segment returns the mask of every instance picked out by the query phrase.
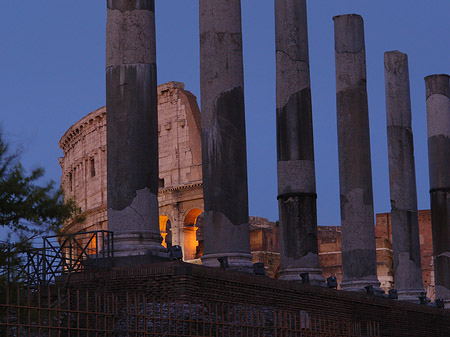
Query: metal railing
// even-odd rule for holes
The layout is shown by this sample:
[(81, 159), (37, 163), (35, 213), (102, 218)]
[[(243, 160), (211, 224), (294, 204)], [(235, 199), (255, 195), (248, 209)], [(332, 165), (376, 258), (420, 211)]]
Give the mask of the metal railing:
[(63, 235), (46, 236), (42, 238), (42, 247), (19, 250), (10, 248), (6, 253), (9, 258), (6, 265), (0, 270), (0, 277), (6, 278), (10, 283), (15, 282), (30, 285), (47, 285), (55, 282), (58, 277), (62, 277), (85, 270), (108, 268), (111, 266), (114, 251), (113, 242), (113, 232), (100, 230), (102, 231), (94, 231)]

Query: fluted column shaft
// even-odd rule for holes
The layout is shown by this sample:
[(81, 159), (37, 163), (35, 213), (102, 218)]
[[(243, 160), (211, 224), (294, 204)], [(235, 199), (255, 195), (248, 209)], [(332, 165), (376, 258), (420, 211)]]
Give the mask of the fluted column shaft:
[(308, 40), (306, 0), (275, 0), (276, 51), (276, 64), (277, 136), (278, 184), (278, 194), (281, 245), (280, 250), (280, 278), (291, 280), (300, 280), (300, 273), (308, 272), (311, 283), (316, 284), (323, 284), (318, 254), (315, 171), (311, 97)]
[(339, 165), (341, 214), (342, 250), (343, 280), (341, 284), (342, 289), (352, 291), (361, 291), (366, 286), (370, 285), (378, 287), (374, 222), (369, 125), (366, 78), (366, 68), (363, 20), (361, 16), (353, 14), (334, 17), (335, 35), (336, 80)]
[(106, 52), (106, 76), (107, 134), (107, 186), (108, 228), (115, 232), (115, 255), (119, 256), (152, 254), (162, 255), (165, 249), (160, 245), (162, 239), (159, 232), (158, 181), (157, 88), (156, 75), (155, 24), (154, 0), (107, 0)]
[(450, 308), (450, 75), (442, 74), (444, 75), (432, 75), (425, 78), (426, 88), (427, 121), (428, 141), (428, 153), (430, 188), (432, 232), (433, 238), (434, 261), (435, 286), (436, 298), (444, 299), (446, 308)]
[(411, 126), (411, 106), (408, 61), (407, 55), (397, 51), (385, 52), (384, 59), (385, 75), (387, 132), (388, 146), (392, 233), (394, 260), (394, 277), (395, 287), (398, 292), (399, 299), (414, 302), (419, 302), (419, 296), (423, 292), (422, 273), (421, 267), (416, 184), (414, 156), (413, 137)]
[(249, 243), (247, 172), (245, 118), (241, 16), (241, 0), (199, 0), (200, 18), (200, 59), (202, 147), (204, 199), (204, 254), (202, 258), (203, 266), (219, 266), (218, 257), (227, 256), (231, 269), (250, 271), (252, 267)]

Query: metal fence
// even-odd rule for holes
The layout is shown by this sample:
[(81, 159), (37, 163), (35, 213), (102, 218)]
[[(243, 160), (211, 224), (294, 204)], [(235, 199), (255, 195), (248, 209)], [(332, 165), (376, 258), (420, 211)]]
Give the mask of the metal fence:
[(5, 254), (10, 258), (8, 262), (5, 266), (0, 267), (0, 277), (6, 278), (10, 282), (18, 282), (28, 285), (47, 285), (55, 282), (58, 277), (66, 277), (71, 274), (89, 269), (100, 269), (106, 267), (110, 267), (111, 259), (113, 256), (113, 233), (109, 231), (92, 231), (66, 235), (47, 236), (43, 237), (41, 246), (36, 248), (26, 248), (24, 251), (11, 248)]
[(285, 337), (347, 337), (366, 336), (375, 337), (380, 336), (379, 323), (371, 321), (358, 322), (330, 317), (322, 317), (310, 314), (306, 311), (298, 311), (280, 310), (274, 307), (237, 304), (221, 302), (179, 301), (158, 299), (132, 293), (122, 294), (103, 294), (53, 287), (24, 288), (10, 287), (0, 291), (0, 335), (8, 337), (12, 336), (43, 337), (61, 336), (74, 337), (107, 337), (176, 336), (183, 337), (192, 336)]
[(85, 337), (93, 336), (104, 337), (114, 336), (114, 315), (117, 308), (114, 295), (98, 294), (91, 294), (84, 292), (53, 287), (32, 287), (6, 287), (0, 293), (0, 336), (13, 337), (25, 336), (30, 337), (76, 336)]

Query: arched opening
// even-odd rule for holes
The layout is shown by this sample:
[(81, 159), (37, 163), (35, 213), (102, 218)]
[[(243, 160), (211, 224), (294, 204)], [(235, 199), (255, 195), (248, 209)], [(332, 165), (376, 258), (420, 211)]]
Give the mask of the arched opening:
[(204, 212), (200, 209), (196, 208), (189, 211), (186, 215), (184, 221), (184, 250), (183, 254), (185, 260), (191, 260), (197, 258), (197, 248), (199, 244), (196, 233), (198, 228), (197, 225), (197, 218)]
[(159, 222), (160, 232), (163, 239), (162, 243), (161, 243), (164, 247), (168, 248), (168, 245), (170, 249), (170, 247), (172, 242), (171, 235), (171, 223), (168, 217), (164, 215), (160, 215), (159, 218)]

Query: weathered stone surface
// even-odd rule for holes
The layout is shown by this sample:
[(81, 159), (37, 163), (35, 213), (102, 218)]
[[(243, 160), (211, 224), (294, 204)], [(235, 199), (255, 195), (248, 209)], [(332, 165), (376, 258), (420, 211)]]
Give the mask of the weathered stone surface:
[(275, 0), (275, 9), (276, 41), (277, 119), (277, 144), (280, 233), (281, 242), (280, 249), (280, 278), (301, 281), (300, 273), (308, 272), (312, 284), (323, 284), (324, 280), (321, 275), (318, 253), (316, 196), (312, 112), (309, 65), (306, 0)]
[(366, 77), (365, 46), (363, 20), (361, 16), (353, 14), (334, 17), (335, 33), (335, 47), (338, 137), (339, 165), (341, 212), (343, 281), (341, 285), (343, 290), (360, 291), (367, 285), (380, 286), (377, 279), (375, 243), (373, 201), (371, 163)]
[[(139, 9), (122, 11), (114, 7), (108, 8), (108, 18), (106, 32), (106, 68), (116, 65), (141, 63), (148, 64), (152, 64), (156, 63), (155, 28), (155, 14), (153, 9)], [(137, 1), (128, 1), (131, 3)]]
[(147, 187), (153, 195), (157, 195), (158, 189), (158, 162), (153, 157), (158, 154), (157, 130), (158, 124), (157, 119), (156, 102), (157, 98), (156, 89), (152, 82), (156, 79), (156, 65), (125, 65), (117, 67), (108, 67), (107, 72), (107, 106), (108, 110), (107, 117), (108, 130), (107, 134), (108, 146), (108, 186), (111, 190), (108, 194), (108, 207), (118, 210), (123, 209), (131, 204), (132, 200), (136, 197), (136, 191)]
[(385, 52), (384, 61), (386, 89), (386, 112), (389, 162), (390, 189), (393, 249), (394, 257), (394, 281), (400, 299), (418, 303), (418, 296), (423, 292), (419, 236), (419, 229), (417, 211), (417, 199), (413, 139), (411, 124), (411, 106), (408, 61), (407, 55), (397, 51)]
[(200, 58), (202, 141), (204, 200), (205, 206), (204, 231), (205, 242), (202, 259), (203, 265), (218, 267), (217, 257), (228, 256), (230, 268), (252, 272), (252, 267), (249, 243), (247, 171), (243, 71), (241, 20), (241, 0), (201, 0), (199, 4), (200, 34)]
[(147, 10), (155, 12), (154, 11), (155, 5), (155, 1), (153, 0), (107, 0), (107, 8), (109, 9), (113, 9), (121, 11), (121, 12), (137, 10)]
[(431, 215), (433, 235), (434, 259), (434, 267), (436, 290), (436, 298), (443, 298), (445, 302), (446, 308), (450, 306), (450, 169), (450, 75), (432, 75), (425, 78), (427, 103), (428, 154), (429, 158), (430, 191), (431, 201)]
[(155, 34), (154, 9), (145, 5), (151, 5), (151, 1), (123, 0), (123, 1), (108, 1), (106, 64), (106, 103), (108, 111), (107, 118), (108, 129), (107, 136), (107, 181), (108, 229), (115, 232), (115, 253), (119, 256), (151, 254), (161, 256), (165, 254), (159, 229), (157, 196), (158, 192), (158, 133)]

